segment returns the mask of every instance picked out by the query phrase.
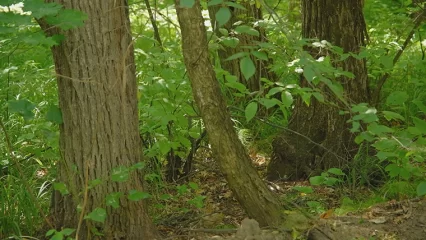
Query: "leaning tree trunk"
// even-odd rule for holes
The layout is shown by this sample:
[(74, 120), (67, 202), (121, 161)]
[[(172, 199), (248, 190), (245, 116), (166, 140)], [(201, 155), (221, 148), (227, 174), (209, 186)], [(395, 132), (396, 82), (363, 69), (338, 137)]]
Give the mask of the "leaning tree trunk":
[[(127, 200), (127, 195), (130, 190), (143, 191), (142, 178), (132, 172), (127, 182), (112, 182), (111, 177), (114, 168), (131, 166), (141, 160), (141, 143), (138, 131), (137, 90), (134, 59), (127, 2), (123, 0), (59, 0), (51, 2), (61, 3), (66, 8), (73, 8), (86, 13), (89, 17), (82, 28), (63, 32), (54, 26), (48, 26), (40, 19), (40, 24), (48, 35), (63, 34), (66, 38), (61, 44), (52, 48), (57, 76), (59, 96), (59, 104), (62, 112), (63, 122), (60, 126), (60, 150), (62, 158), (59, 163), (57, 181), (65, 184), (71, 194), (62, 195), (56, 190), (52, 203), (52, 215), (57, 230), (64, 228), (78, 228), (77, 239), (92, 239), (95, 232), (103, 234), (102, 239), (159, 239), (147, 214), (144, 202)], [(81, 218), (97, 208), (106, 209), (107, 216), (104, 224)], [(115, 193), (121, 193), (119, 208), (115, 209), (106, 205), (106, 196)], [(102, 183), (86, 191), (89, 183), (99, 178)]]
[(250, 217), (254, 218), (262, 225), (266, 225), (275, 226), (279, 224), (281, 219), (281, 208), (276, 197), (265, 185), (252, 165), (250, 159), (236, 133), (228, 111), (212, 66), (209, 57), (207, 38), (199, 0), (197, 0), (192, 8), (185, 8), (180, 6), (179, 0), (176, 3), (177, 14), (182, 34), (182, 45), (184, 60), (190, 80), (195, 101), (199, 109), (209, 136), (209, 141), (221, 169), (230, 187), (238, 200)]
[[(311, 103), (308, 107), (300, 98), (296, 102), (294, 111), (288, 127), (292, 131), (298, 132), (300, 135), (287, 131), (273, 141), (273, 153), (267, 174), (269, 179), (278, 179), (282, 178), (293, 179), (302, 179), (331, 167), (344, 167), (352, 158), (357, 150), (357, 146), (354, 142), (354, 135), (349, 132), (348, 116), (338, 115), (341, 109), (348, 110), (346, 106), (342, 106), (326, 86), (317, 86), (325, 94), (327, 101), (338, 103), (338, 107), (321, 103), (315, 99), (311, 99)], [(303, 19), (302, 34), (304, 38), (326, 40), (334, 45), (341, 47), (346, 52), (358, 53), (361, 47), (365, 45), (366, 33), (366, 27), (362, 10), (362, 0), (341, 1), (325, 0), (302, 0), (302, 15)], [(369, 102), (369, 96), (366, 65), (365, 60), (360, 60), (350, 57), (342, 62), (335, 61), (334, 65), (354, 74), (354, 78), (341, 77), (337, 79), (344, 89), (343, 95), (349, 103)], [(327, 50), (315, 48), (309, 48), (308, 50), (313, 57), (318, 58)], [(304, 87), (309, 87), (306, 79), (302, 79), (300, 85)], [(330, 57), (338, 59), (339, 55)]]
[[(245, 33), (243, 34), (237, 34), (234, 30), (236, 26), (233, 24), (239, 22), (239, 25), (245, 25), (253, 27), (257, 21), (263, 20), (261, 8), (248, 1), (237, 2), (246, 8), (245, 9), (231, 8), (231, 17), (227, 23), (220, 28), (224, 28), (229, 32), (229, 37), (236, 37), (239, 41), (237, 46), (233, 47), (222, 45), (218, 52), (221, 67), (232, 75), (236, 76), (240, 83), (244, 84), (250, 92), (255, 92), (262, 89), (262, 85), (261, 78), (265, 78), (274, 81), (276, 77), (269, 68), (272, 62), (270, 61), (262, 60), (251, 55), (250, 57), (255, 65), (256, 71), (254, 75), (249, 79), (245, 79), (245, 78), (240, 70), (240, 59), (226, 60), (228, 58), (237, 53), (255, 51), (259, 49), (259, 44), (262, 43), (267, 42), (266, 34), (264, 28), (260, 27), (254, 27), (259, 32), (259, 36), (250, 35)], [(221, 32), (216, 24), (216, 19), (215, 15), (220, 8), (217, 6), (209, 7), (209, 15), (216, 34), (219, 37), (226, 37)]]

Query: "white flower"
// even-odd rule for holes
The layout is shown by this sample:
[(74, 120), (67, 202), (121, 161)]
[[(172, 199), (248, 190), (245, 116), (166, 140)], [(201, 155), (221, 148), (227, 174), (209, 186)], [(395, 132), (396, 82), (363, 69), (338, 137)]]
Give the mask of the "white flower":
[(311, 44), (315, 47), (321, 47), (321, 48), (326, 46), (319, 42), (314, 42)]
[(324, 61), (325, 58), (323, 56), (321, 57), (320, 57), (315, 61), (320, 62)]
[(295, 71), (296, 73), (301, 74), (303, 73), (303, 69), (301, 68), (296, 68)]
[(13, 4), (8, 7), (6, 6), (1, 6), (0, 4), (0, 12), (12, 12), (16, 14), (25, 15), (29, 15), (32, 13), (30, 12), (25, 12), (21, 9), (24, 7), (24, 3), (22, 2), (18, 2), (20, 3)]
[(422, 47), (426, 47), (426, 39), (421, 42), (421, 44), (424, 46)]
[(294, 61), (288, 63), (287, 66), (290, 67), (294, 66), (294, 64), (300, 61), (300, 59), (297, 59), (293, 60)]

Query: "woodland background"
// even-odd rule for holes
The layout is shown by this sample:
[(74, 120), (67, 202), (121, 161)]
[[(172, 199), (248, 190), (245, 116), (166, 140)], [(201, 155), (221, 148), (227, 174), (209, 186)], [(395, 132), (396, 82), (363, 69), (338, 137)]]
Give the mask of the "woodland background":
[[(208, 238), (211, 234), (233, 234), (244, 216), (255, 219), (261, 226), (280, 230), (282, 239), (322, 239), (314, 232), (321, 220), (357, 214), (376, 224), (405, 222), (411, 232), (399, 232), (395, 226), (388, 225), (380, 236), (372, 236), (367, 229), (358, 229), (355, 236), (374, 237), (385, 239), (422, 239), (422, 228), (426, 221), (412, 209), (426, 209), (421, 203), (426, 193), (425, 167), (426, 105), (426, 21), (425, 2), (417, 0), (367, 0), (339, 1), (319, 0), (175, 1), (73, 1), (1, 0), (0, 9), (0, 239), (113, 239)], [(377, 216), (376, 208), (392, 212), (391, 216)], [(237, 234), (234, 239), (245, 239)]]

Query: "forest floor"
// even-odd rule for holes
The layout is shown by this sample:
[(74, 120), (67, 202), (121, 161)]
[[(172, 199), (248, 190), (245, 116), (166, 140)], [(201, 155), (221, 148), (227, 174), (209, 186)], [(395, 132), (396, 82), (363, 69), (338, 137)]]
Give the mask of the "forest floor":
[[(195, 173), (188, 179), (200, 187), (193, 193), (205, 196), (203, 208), (188, 208), (187, 202), (196, 196), (190, 196), (168, 205), (156, 214), (158, 216), (157, 225), (165, 239), (200, 240), (209, 239), (246, 240), (291, 240), (295, 239), (326, 240), (332, 239), (341, 240), (363, 239), (374, 240), (426, 240), (426, 198), (383, 201), (373, 204), (355, 205), (345, 194), (342, 190), (325, 187), (315, 187), (313, 194), (304, 194), (294, 190), (293, 186), (308, 186), (309, 182), (290, 182), (268, 183), (284, 201), (289, 203), (293, 209), (285, 212), (288, 216), (288, 220), (296, 224), (282, 229), (260, 229), (255, 221), (244, 220), (247, 216), (234, 197), (219, 169), (211, 157), (204, 157), (197, 160)], [(261, 175), (263, 174), (266, 168), (267, 160), (264, 156), (257, 154), (251, 156)], [(367, 189), (358, 188), (357, 194), (366, 195), (372, 193)], [(297, 223), (298, 218), (307, 219), (302, 223)]]

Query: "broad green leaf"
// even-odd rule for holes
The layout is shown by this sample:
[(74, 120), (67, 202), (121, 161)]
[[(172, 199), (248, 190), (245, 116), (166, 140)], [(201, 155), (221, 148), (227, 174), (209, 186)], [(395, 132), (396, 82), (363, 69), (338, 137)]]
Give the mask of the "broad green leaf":
[(130, 170), (136, 170), (134, 169), (142, 170), (145, 166), (145, 162), (139, 162), (130, 167)]
[(194, 190), (198, 190), (199, 188), (198, 184), (193, 182), (189, 182), (188, 184), (190, 188)]
[(394, 91), (388, 96), (386, 100), (386, 104), (390, 105), (394, 105), (401, 106), (409, 99), (409, 95), (405, 92), (401, 91)]
[(240, 34), (244, 33), (250, 35), (259, 37), (258, 36), (260, 35), (258, 31), (255, 29), (249, 26), (245, 25), (240, 25), (235, 28), (235, 32), (239, 33)]
[(294, 187), (293, 188), (293, 189), (306, 194), (311, 193), (313, 193), (313, 191), (312, 187), (302, 186), (296, 186)]
[(286, 89), (283, 87), (273, 87), (275, 88), (271, 88), (268, 93), (269, 96), (272, 96), (276, 94), (277, 93), (284, 91)]
[(258, 103), (256, 102), (253, 102), (249, 103), (245, 109), (245, 113), (246, 121), (248, 122), (256, 115), (258, 108)]
[(90, 189), (102, 183), (101, 179), (98, 178), (90, 181), (89, 180), (89, 184), (88, 188)]
[(380, 135), (384, 133), (390, 133), (394, 132), (394, 130), (386, 126), (375, 123), (371, 123), (368, 127), (368, 131), (369, 131), (376, 135)]
[(418, 196), (422, 196), (426, 195), (426, 182), (424, 181), (425, 182), (421, 182), (417, 187), (417, 194)]
[(288, 108), (289, 107), (293, 104), (293, 97), (290, 92), (286, 91), (283, 91), (281, 94), (281, 99), (284, 106)]
[(422, 101), (417, 99), (416, 99), (412, 101), (423, 113), (426, 113), (426, 105), (424, 105)]
[(74, 231), (75, 233), (75, 229), (68, 228), (64, 228), (61, 232), (66, 236), (68, 236), (72, 234)]
[(242, 93), (248, 93), (248, 91), (245, 85), (239, 82), (228, 82), (224, 84), (229, 87), (237, 90)]
[(257, 58), (261, 60), (263, 60), (267, 61), (268, 59), (268, 57), (266, 53), (265, 52), (253, 51), (250, 53)]
[(399, 114), (395, 112), (389, 111), (383, 111), (384, 116), (386, 120), (390, 121), (391, 120), (398, 119), (396, 120), (401, 120), (405, 121), (405, 118)]
[(51, 122), (54, 123), (58, 124), (62, 124), (63, 122), (61, 110), (56, 106), (51, 106), (48, 110), (46, 114), (46, 119)]
[(209, 6), (213, 6), (218, 5), (224, 2), (222, 1), (224, 0), (212, 0), (210, 1), (209, 1), (207, 5)]
[(304, 68), (303, 74), (307, 81), (311, 82), (312, 81), (313, 81), (316, 76), (316, 75), (313, 69), (312, 68), (307, 66), (307, 67)]
[(89, 219), (93, 221), (98, 222), (104, 223), (105, 220), (107, 215), (106, 210), (102, 208), (96, 208), (86, 216), (85, 215), (84, 219)]
[(226, 37), (221, 40), (221, 42), (224, 46), (233, 48), (237, 47), (239, 43), (239, 39), (235, 37)]
[(325, 101), (324, 97), (321, 93), (317, 92), (315, 92), (312, 94), (319, 102), (323, 103)]
[(113, 169), (111, 177), (113, 182), (126, 182), (129, 178), (129, 169), (123, 166), (116, 167), (118, 168)]
[(169, 194), (162, 194), (161, 196), (160, 194), (160, 199), (163, 200), (167, 200), (172, 198), (173, 197)]
[(59, 191), (62, 195), (66, 195), (70, 193), (69, 192), (65, 184), (66, 183), (58, 182), (60, 183), (55, 183), (53, 184), (54, 188), (54, 190), (55, 190)]
[(116, 193), (112, 193), (106, 196), (106, 204), (107, 206), (111, 206), (115, 209), (119, 208), (120, 204), (120, 197), (124, 195), (120, 192), (114, 192)]
[(244, 57), (248, 56), (250, 54), (247, 52), (240, 52), (238, 53), (237, 53), (227, 58), (225, 61), (228, 61)]
[(324, 183), (325, 179), (323, 176), (313, 176), (315, 177), (311, 177), (309, 180), (311, 185), (320, 185)]
[(40, 0), (32, 0), (30, 1), (25, 1), (24, 8), (23, 6), (23, 11), (28, 12), (26, 11), (31, 12), (31, 14), (34, 18), (38, 19), (47, 16), (53, 16), (57, 14), (61, 10), (63, 6), (57, 3), (45, 3), (44, 1)]
[(250, 57), (245, 57), (240, 60), (240, 69), (242, 73), (246, 80), (250, 79), (255, 73), (256, 72), (256, 68), (253, 62)]
[(137, 201), (149, 198), (152, 196), (149, 193), (145, 192), (143, 192), (135, 190), (130, 190), (128, 195), (128, 199), (132, 201)]
[(64, 238), (64, 234), (61, 232), (55, 232), (55, 234), (49, 239), (52, 240), (63, 240)]
[(229, 2), (225, 2), (226, 5), (230, 7), (236, 8), (237, 9), (246, 10), (246, 8), (240, 4), (236, 3), (237, 2), (233, 2), (227, 1)]
[(35, 105), (29, 101), (25, 99), (20, 99), (22, 100), (13, 100), (8, 102), (8, 108), (11, 113), (17, 113), (21, 115), (26, 121), (32, 119), (34, 116), (33, 109), (34, 111)]
[(45, 18), (47, 23), (54, 25), (62, 29), (63, 30), (68, 30), (74, 28), (80, 27), (84, 25), (84, 21), (89, 17), (85, 13), (78, 11), (70, 9), (62, 9), (59, 13), (53, 16), (48, 16)]
[(334, 174), (334, 175), (343, 176), (345, 175), (341, 169), (337, 168), (330, 168), (327, 172)]
[(266, 107), (268, 109), (275, 106), (280, 104), (281, 102), (277, 99), (273, 98), (271, 99), (265, 98), (261, 98), (260, 100), (259, 98), (259, 103)]
[(416, 117), (412, 117), (414, 123), (416, 128), (422, 133), (420, 134), (426, 134), (426, 121), (425, 121), (421, 119)]
[(192, 8), (195, 3), (195, 0), (180, 0), (180, 6), (183, 7), (188, 8)]
[(225, 25), (230, 19), (232, 14), (231, 13), (228, 7), (221, 7), (217, 12), (215, 15), (217, 23), (218, 22), (218, 27)]
[(46, 237), (54, 234), (56, 231), (55, 229), (50, 229), (45, 235)]
[(392, 69), (393, 67), (393, 57), (389, 56), (381, 56), (380, 59), (380, 63), (387, 69)]

